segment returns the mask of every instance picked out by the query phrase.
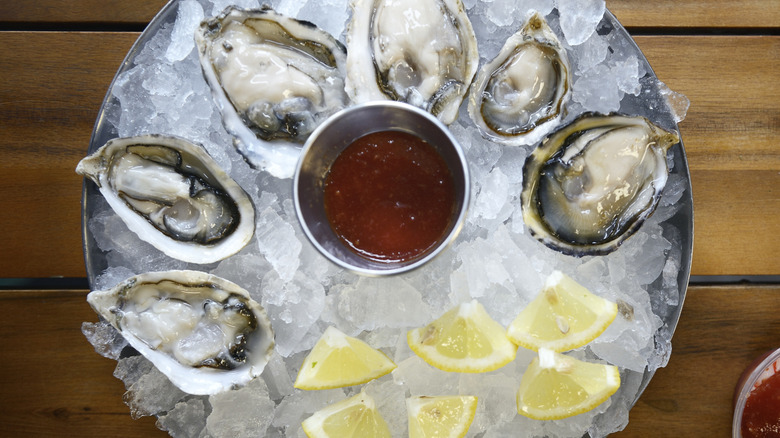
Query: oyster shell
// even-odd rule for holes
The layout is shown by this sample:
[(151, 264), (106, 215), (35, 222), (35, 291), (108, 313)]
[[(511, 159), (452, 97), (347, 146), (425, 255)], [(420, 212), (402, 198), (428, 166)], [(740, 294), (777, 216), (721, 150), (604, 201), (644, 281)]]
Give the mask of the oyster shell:
[(459, 109), (477, 69), (478, 63), (477, 41), (472, 26), (460, 0), (351, 0), (352, 17), (347, 29), (347, 44), (348, 48), (346, 90), (354, 102), (361, 103), (376, 100), (395, 100), (405, 102), (429, 111), (447, 125), (457, 118)]
[(558, 39), (542, 16), (535, 11), (523, 27), (508, 39), (496, 57), (482, 67), (471, 90), (469, 100), (469, 114), (484, 137), (500, 143), (510, 145), (533, 144), (537, 142), (558, 124), (564, 113), (564, 106), (571, 88), (568, 58)]
[(210, 274), (196, 271), (169, 271), (147, 273), (132, 277), (107, 290), (90, 292), (86, 300), (96, 312), (119, 331), (129, 344), (148, 359), (181, 390), (193, 394), (213, 394), (242, 386), (261, 374), (274, 348), (273, 332), (264, 309), (250, 297), (247, 291), (233, 283)]
[(603, 254), (613, 251), (640, 227), (644, 220), (652, 214), (659, 200), (668, 176), (666, 157), (667, 150), (679, 141), (678, 135), (660, 128), (644, 118), (613, 114), (609, 115), (587, 113), (548, 136), (527, 158), (523, 171), (522, 209), (524, 222), (535, 237), (549, 247), (570, 255), (577, 256)]
[(291, 178), (303, 142), (320, 122), (349, 103), (344, 88), (346, 48), (329, 34), (311, 23), (284, 16), (267, 7), (257, 10), (245, 10), (229, 6), (221, 15), (203, 21), (196, 33), (195, 38), (204, 75), (212, 90), (216, 103), (222, 114), (225, 127), (234, 136), (237, 149), (253, 167), (266, 170), (280, 178)]
[(251, 200), (241, 187), (224, 172), (203, 148), (179, 137), (156, 135), (112, 139), (78, 164), (76, 172), (93, 180), (108, 203), (130, 229), (142, 239), (171, 257), (188, 262), (205, 264), (223, 259), (240, 251), (253, 236), (255, 212)]

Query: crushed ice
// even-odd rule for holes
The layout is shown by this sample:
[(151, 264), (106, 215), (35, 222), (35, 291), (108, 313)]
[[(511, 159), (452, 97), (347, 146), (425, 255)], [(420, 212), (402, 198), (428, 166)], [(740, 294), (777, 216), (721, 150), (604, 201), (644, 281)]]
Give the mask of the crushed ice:
[[(384, 350), (399, 366), (392, 374), (365, 385), (398, 437), (407, 429), (403, 399), (411, 395), (474, 394), (481, 400), (469, 436), (502, 437), (509, 435), (579, 437), (586, 431), (600, 437), (625, 427), (644, 372), (666, 365), (670, 351), (670, 329), (663, 322), (681, 303), (678, 279), (682, 261), (680, 231), (664, 221), (674, 216), (688, 183), (683, 175), (672, 174), (658, 209), (637, 235), (608, 257), (571, 258), (545, 248), (524, 231), (518, 198), (527, 148), (504, 148), (482, 139), (465, 116), (449, 127), (465, 150), (472, 174), (472, 205), (466, 225), (454, 247), (424, 267), (398, 278), (364, 278), (338, 270), (315, 251), (303, 235), (291, 204), (291, 182), (251, 170), (232, 147), (199, 66), (191, 35), (202, 18), (219, 14), (226, 6), (259, 7), (257, 0), (183, 0), (178, 3), (175, 21), (161, 26), (138, 51), (131, 66), (116, 77), (106, 109), (107, 120), (119, 137), (154, 132), (178, 135), (200, 143), (251, 196), (258, 212), (255, 238), (241, 253), (214, 265), (198, 266), (171, 260), (133, 235), (98, 196), (89, 200), (93, 208), (88, 227), (110, 268), (94, 274), (93, 287), (106, 289), (133, 275), (156, 269), (204, 269), (242, 285), (267, 310), (276, 332), (277, 347), (261, 377), (241, 389), (208, 397), (183, 394), (141, 356), (122, 357), (127, 343), (105, 322), (84, 323), (81, 330), (100, 354), (118, 360), (115, 374), (127, 387), (125, 398), (133, 416), (156, 415), (158, 427), (174, 436), (303, 436), (299, 423), (313, 412), (355, 393), (357, 388), (305, 392), (291, 386), (303, 357), (329, 324)], [(514, 400), (518, 380), (535, 353), (519, 349), (517, 361), (491, 373), (472, 375), (440, 372), (410, 352), (404, 337), (408, 329), (427, 323), (458, 303), (477, 297), (494, 318), (506, 326), (541, 287), (547, 273), (560, 268), (595, 293), (621, 303), (620, 316), (593, 344), (570, 353), (578, 358), (620, 365), (623, 385), (611, 400), (588, 413), (557, 422), (539, 422), (517, 415)], [(604, 18), (604, 0), (463, 0), (479, 39), (481, 60), (492, 58), (534, 7), (547, 17), (571, 57), (574, 79), (569, 119), (584, 111), (617, 112), (647, 102), (646, 115), (671, 113), (671, 122), (682, 121), (689, 105), (688, 99), (654, 79), (627, 39)], [(342, 40), (348, 13), (345, 0), (308, 1), (278, 0), (269, 3), (279, 11), (316, 24)], [(647, 99), (653, 86), (660, 89), (660, 99)]]

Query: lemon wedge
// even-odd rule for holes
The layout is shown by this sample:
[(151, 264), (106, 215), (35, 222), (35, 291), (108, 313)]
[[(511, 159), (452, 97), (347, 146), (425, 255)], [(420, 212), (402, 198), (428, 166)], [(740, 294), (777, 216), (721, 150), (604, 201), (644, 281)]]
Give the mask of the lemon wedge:
[(302, 422), (303, 430), (309, 438), (387, 438), (391, 437), (388, 425), (379, 413), (373, 399), (364, 392), (362, 392), (354, 396), (321, 409)]
[(538, 420), (554, 420), (566, 418), (589, 411), (606, 401), (620, 387), (620, 375), (617, 367), (610, 365), (588, 363), (545, 349), (540, 349), (538, 357), (534, 358), (522, 378), (517, 395), (517, 405), (518, 413), (527, 417)]
[(474, 418), (477, 407), (477, 396), (439, 396), (435, 397), (417, 396), (406, 400), (409, 428), (409, 438), (460, 438), (465, 436)]
[(505, 365), (515, 358), (517, 347), (507, 337), (505, 329), (490, 317), (482, 305), (474, 300), (468, 303), (464, 303), (448, 311), (438, 319), (423, 327), (411, 330), (407, 334), (407, 341), (412, 351), (431, 365), (444, 371), (476, 373), (492, 371)]
[(560, 352), (571, 350), (587, 344), (603, 333), (616, 317), (618, 309), (615, 303), (595, 295), (566, 275), (555, 270), (547, 279), (542, 290), (537, 296), (516, 318), (508, 328), (507, 334), (511, 341), (520, 346), (536, 351), (545, 348)]
[(361, 340), (348, 336), (331, 325), (324, 333), (304, 360), (294, 384), (295, 389), (314, 390), (336, 388), (361, 384), (385, 375), (396, 368), (396, 364), (380, 351), (373, 348)]

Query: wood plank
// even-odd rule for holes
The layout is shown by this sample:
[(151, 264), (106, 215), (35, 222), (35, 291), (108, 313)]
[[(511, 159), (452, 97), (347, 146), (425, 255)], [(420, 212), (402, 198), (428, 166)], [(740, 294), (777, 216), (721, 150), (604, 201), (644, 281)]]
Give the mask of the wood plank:
[(0, 291), (0, 305), (9, 316), (0, 322), (0, 334), (3, 340), (0, 364), (0, 385), (3, 395), (0, 399), (0, 416), (4, 436), (121, 437), (166, 436), (154, 426), (156, 419), (147, 416), (135, 421), (129, 416), (129, 409), (122, 401), (124, 384), (112, 376), (116, 361), (99, 356), (82, 334), (80, 329), (82, 321), (97, 321), (96, 316), (85, 300), (86, 291)]
[[(97, 437), (166, 436), (155, 428), (153, 419), (146, 416), (134, 422), (121, 399), (125, 387), (111, 375), (117, 362), (98, 356), (80, 332), (81, 321), (97, 321), (96, 317), (85, 301), (86, 291), (0, 291), (0, 304), (6, 315), (0, 322), (0, 337), (4, 340), (0, 365), (0, 384), (4, 396), (0, 398), (0, 419), (6, 436), (62, 436)], [(727, 436), (730, 429), (731, 401), (734, 386), (743, 369), (763, 352), (775, 348), (780, 337), (780, 285), (768, 286), (689, 287), (681, 319), (673, 339), (673, 352), (668, 366), (659, 370), (631, 413), (628, 428), (615, 436), (624, 437), (658, 436), (659, 423), (664, 425), (663, 436)]]
[(777, 72), (780, 68), (780, 37), (636, 37), (637, 43), (653, 67), (658, 77), (673, 89), (686, 95), (692, 101), (687, 117), (680, 125), (692, 178), (694, 201), (694, 253), (692, 271), (695, 275), (763, 275), (780, 273), (780, 258), (771, 256), (780, 246), (780, 190), (780, 149), (776, 140), (780, 134), (780, 87), (777, 80)]
[(777, 348), (780, 337), (780, 320), (776, 316), (780, 310), (780, 286), (755, 287), (735, 286), (716, 287), (691, 287), (688, 292), (680, 321), (673, 339), (673, 350), (668, 366), (658, 371), (637, 404), (632, 410), (627, 428), (615, 437), (681, 436), (718, 437), (731, 436), (732, 404), (733, 390), (743, 370), (763, 353)]
[(17, 0), (0, 2), (0, 22), (19, 23), (27, 22), (32, 23), (128, 23), (145, 25), (151, 21), (160, 9), (166, 4), (168, 0), (135, 0), (131, 1), (121, 0)]
[(777, 27), (780, 22), (780, 0), (744, 0), (737, 2), (714, 0), (607, 0), (606, 4), (624, 26), (649, 27), (693, 27), (697, 28), (710, 27), (739, 27), (743, 28), (758, 27)]
[(86, 275), (81, 250), (81, 222), (80, 206), (82, 178), (75, 173), (75, 167), (86, 152), (94, 124), (107, 89), (125, 55), (139, 34), (120, 34), (7, 32), (0, 34), (0, 131), (4, 134), (0, 140), (0, 191), (4, 206), (0, 211), (0, 220), (6, 233), (0, 257), (0, 277), (82, 277)]
[[(607, 8), (612, 11), (624, 26), (645, 27), (736, 27), (740, 28), (763, 27), (777, 27), (780, 22), (780, 0), (745, 0), (737, 3), (725, 0), (655, 0), (651, 2), (644, 0), (606, 0)], [(0, 22), (17, 23), (125, 23), (140, 25), (146, 25), (167, 2), (166, 0), (81, 0), (77, 1), (57, 0), (18, 0), (0, 2)]]
[(780, 246), (780, 169), (770, 170), (739, 170), (727, 171), (693, 170), (692, 175), (694, 206), (694, 251), (691, 271), (696, 275), (755, 275), (780, 274), (780, 258), (776, 255)]
[(687, 118), (680, 124), (690, 168), (694, 170), (780, 170), (780, 149), (776, 141), (780, 133), (780, 85), (777, 80), (780, 69), (780, 36), (754, 37), (712, 36), (680, 37), (644, 36), (635, 38), (638, 45), (648, 59), (658, 78), (674, 90), (684, 94), (692, 101)]
[[(780, 70), (780, 37), (652, 37), (637, 37), (637, 41), (661, 79), (673, 89), (684, 93), (693, 101), (686, 120), (680, 126), (692, 171), (696, 225), (693, 275), (778, 275), (778, 260), (760, 251), (777, 247), (780, 224), (776, 219), (780, 201), (777, 192), (780, 164), (780, 151), (776, 140), (780, 135), (780, 90), (775, 73)], [(139, 34), (134, 33), (0, 32), (0, 132), (0, 196), (5, 202), (0, 219), (6, 233), (0, 259), (0, 277), (83, 277), (85, 273), (81, 251), (80, 214), (81, 180), (73, 170), (85, 153), (101, 101), (119, 65)]]

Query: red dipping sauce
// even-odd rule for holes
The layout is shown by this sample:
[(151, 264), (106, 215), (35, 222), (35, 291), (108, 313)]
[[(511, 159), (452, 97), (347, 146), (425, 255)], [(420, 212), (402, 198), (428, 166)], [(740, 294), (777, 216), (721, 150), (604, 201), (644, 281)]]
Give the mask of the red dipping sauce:
[(414, 135), (398, 131), (382, 131), (363, 136), (352, 143), (336, 158), (326, 178), (324, 189), (324, 202), (325, 212), (332, 228), (341, 241), (360, 255), (371, 260), (388, 263), (409, 261), (422, 256), (437, 245), (445, 236), (451, 222), (455, 206), (455, 188), (452, 175), (443, 158), (433, 146)]
[(742, 438), (771, 437), (780, 437), (780, 358), (769, 366), (747, 397), (742, 417), (741, 428)]

